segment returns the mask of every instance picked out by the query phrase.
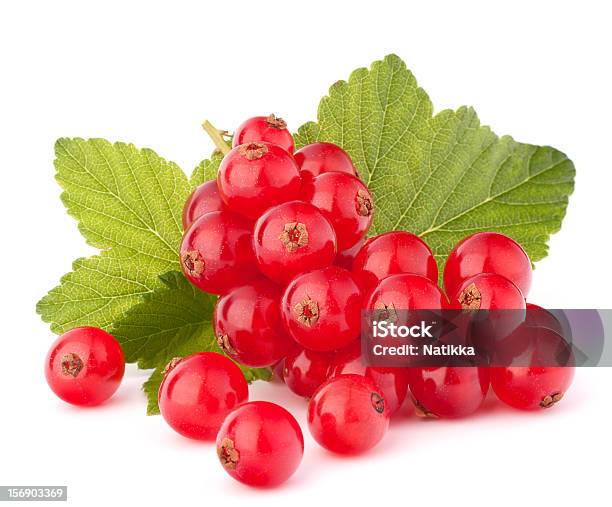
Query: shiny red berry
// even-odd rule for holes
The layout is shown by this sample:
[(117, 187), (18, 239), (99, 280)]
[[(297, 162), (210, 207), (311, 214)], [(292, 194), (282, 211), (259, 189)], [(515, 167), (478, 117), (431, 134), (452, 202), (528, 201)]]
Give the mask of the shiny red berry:
[(481, 273), (494, 273), (505, 277), (517, 286), (526, 298), (530, 288), (532, 275), (531, 262), (525, 251), (517, 242), (502, 234), (491, 232), (482, 232), (471, 235), (459, 242), (451, 252), (447, 260), (444, 272), (444, 284), (446, 292), (450, 295), (455, 293), (460, 285), (467, 279)]
[(183, 238), (180, 249), (180, 259), (183, 272), (190, 282), (202, 290), (214, 294), (223, 294), (235, 287), (260, 276), (256, 267), (252, 246), (252, 226), (246, 219), (229, 211), (210, 212), (198, 218), (186, 232)]
[(409, 374), (409, 368), (371, 366), (366, 364), (362, 357), (360, 342), (356, 342), (336, 353), (332, 362), (329, 376), (332, 377), (343, 374), (353, 374), (365, 376), (371, 379), (379, 387), (382, 392), (388, 408), (390, 417), (397, 411), (404, 402), (407, 394)]
[(415, 274), (424, 276), (437, 285), (438, 279), (438, 273), (437, 264), (430, 248), (418, 236), (404, 231), (394, 231), (369, 238), (359, 252), (353, 264), (353, 274), (368, 288), (372, 288), (381, 280), (389, 275), (405, 273)]
[(184, 231), (199, 217), (207, 213), (215, 211), (222, 211), (226, 209), (219, 194), (216, 180), (212, 180), (204, 183), (197, 187), (195, 191), (190, 196), (186, 202), (183, 209), (182, 220)]
[(225, 417), (234, 407), (248, 399), (248, 385), (239, 367), (225, 356), (212, 352), (200, 352), (182, 359), (178, 358), (170, 362), (166, 369), (165, 376), (160, 386), (158, 397), (160, 412), (168, 424), (176, 431), (186, 437), (203, 440), (214, 439)]
[(341, 172), (356, 176), (357, 173), (350, 157), (344, 150), (335, 144), (323, 142), (319, 142), (307, 145), (295, 152), (294, 156), (300, 170), (303, 179), (310, 179), (323, 173), (332, 172)]
[(358, 286), (349, 272), (336, 266), (331, 266), (326, 268), (309, 272), (298, 276), (287, 286), (282, 299), (282, 312), (285, 325), (292, 337), (305, 348), (320, 351), (330, 351), (342, 348), (358, 338), (360, 333), (362, 296)]
[(489, 388), (489, 369), (477, 367), (426, 367), (410, 368), (410, 387), (417, 415), (423, 417), (457, 418), (467, 416), (473, 413), (482, 405)]
[(511, 281), (500, 275), (489, 273), (483, 273), (467, 279), (458, 288), (456, 293), (450, 299), (451, 308), (473, 311), (470, 327), (470, 340), (479, 352), (492, 356), (505, 355), (512, 349), (515, 342), (508, 339), (517, 328), (522, 325), (525, 320), (525, 300), (521, 292)]
[(113, 336), (99, 328), (91, 327), (77, 327), (63, 334), (52, 345), (47, 355), (45, 363), (45, 375), (49, 386), (58, 397), (67, 402), (75, 405), (88, 406), (97, 405), (105, 401), (113, 395), (119, 386), (123, 377), (125, 366), (124, 355), (118, 343)]
[(220, 348), (229, 356), (240, 363), (253, 367), (266, 367), (272, 365), (281, 359), (292, 349), (293, 341), (287, 334), (284, 328), (280, 312), (280, 301), (281, 293), (279, 288), (271, 282), (263, 278), (236, 288), (220, 298), (216, 305), (213, 318), (215, 333)]
[(527, 318), (510, 332), (504, 334), (494, 343), (495, 347), (489, 356), (491, 365), (500, 367), (513, 366), (542, 366), (546, 367), (571, 366), (575, 364), (577, 348), (572, 347), (571, 340), (564, 337), (564, 332), (559, 323), (552, 314), (546, 315), (546, 311), (542, 309), (534, 319), (533, 310), (527, 310)]
[(291, 201), (276, 206), (266, 211), (256, 222), (253, 239), (253, 246), (259, 270), (270, 279), (280, 284), (285, 284), (302, 272), (325, 267), (331, 265), (336, 255), (336, 236), (333, 228), (329, 222), (317, 208), (310, 204), (299, 201)]
[(528, 316), (524, 323), (505, 339), (496, 349), (497, 354), (494, 363), (497, 367), (491, 368), (491, 382), (494, 392), (501, 401), (515, 408), (525, 410), (536, 410), (540, 408), (548, 408), (560, 401), (573, 380), (575, 359), (570, 344), (563, 336), (561, 326), (554, 316), (543, 309), (530, 305)]
[(283, 377), (286, 384), (293, 393), (306, 398), (310, 398), (319, 386), (329, 378), (330, 374), (330, 368), (334, 358), (334, 354), (329, 352), (319, 352), (301, 348), (286, 356), (284, 364)]
[(343, 454), (356, 454), (364, 452), (375, 446), (384, 437), (389, 425), (389, 410), (381, 390), (371, 379), (358, 375), (341, 375), (329, 379), (315, 392), (308, 405), (308, 425), (314, 439), (323, 447), (333, 452)]
[(553, 406), (563, 398), (573, 379), (575, 369), (571, 366), (541, 366), (537, 367), (517, 366), (518, 367), (499, 367), (491, 368), (491, 384), (494, 392), (501, 401), (514, 408), (524, 410), (536, 410)]
[(281, 118), (277, 117), (273, 114), (266, 116), (259, 116), (248, 119), (239, 126), (234, 133), (233, 142), (234, 147), (251, 142), (268, 142), (279, 146), (289, 153), (293, 153), (294, 147), (293, 137), (287, 128), (286, 122)]
[(397, 317), (396, 311), (409, 310), (439, 310), (449, 307), (445, 296), (435, 283), (423, 276), (411, 274), (397, 274), (388, 277), (379, 282), (369, 295), (366, 305), (367, 310), (381, 312), (385, 316), (380, 318), (395, 320)]
[(366, 240), (362, 239), (354, 245), (348, 249), (338, 252), (334, 261), (334, 265), (341, 267), (350, 271), (352, 270), (354, 260)]
[(365, 236), (372, 222), (374, 210), (374, 206), (371, 194), (365, 184), (355, 177), (349, 174), (338, 172), (328, 172), (320, 175), (304, 183), (302, 191), (302, 199), (318, 207), (330, 221), (335, 229), (339, 251), (345, 250), (351, 247)]
[[(498, 274), (486, 273), (482, 273), (465, 280), (459, 285), (451, 301), (451, 305), (455, 308), (467, 310), (525, 310), (526, 304), (523, 295), (516, 285), (506, 278)], [(524, 313), (520, 317), (524, 320)]]
[(298, 198), (301, 184), (298, 168), (292, 156), (280, 146), (265, 142), (251, 142), (234, 147), (224, 158), (220, 166), (217, 180), (220, 194), (222, 199), (229, 209), (250, 219), (255, 220), (268, 208), (277, 204)]
[(220, 462), (227, 473), (235, 479), (250, 486), (267, 487), (277, 486), (289, 479), (297, 469), (303, 456), (304, 442), (301, 428), (293, 416), (286, 410), (278, 405), (263, 401), (254, 401), (242, 405), (233, 410), (225, 419), (216, 439), (217, 452)]

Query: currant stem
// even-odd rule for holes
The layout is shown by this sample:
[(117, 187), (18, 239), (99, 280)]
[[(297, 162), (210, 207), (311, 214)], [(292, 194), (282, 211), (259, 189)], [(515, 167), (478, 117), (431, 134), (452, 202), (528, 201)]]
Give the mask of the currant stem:
[(202, 124), (203, 129), (204, 129), (214, 143), (217, 149), (225, 156), (231, 149), (226, 142), (223, 137), (223, 132), (214, 127), (207, 119)]

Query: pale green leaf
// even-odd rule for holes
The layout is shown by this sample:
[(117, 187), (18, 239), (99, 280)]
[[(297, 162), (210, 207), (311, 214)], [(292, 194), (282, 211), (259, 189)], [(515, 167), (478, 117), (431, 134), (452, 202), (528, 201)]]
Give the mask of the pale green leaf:
[(147, 276), (149, 268), (154, 274), (159, 267), (153, 262), (144, 262), (136, 255), (124, 249), (114, 249), (100, 255), (78, 259), (73, 264), (73, 271), (63, 276), (60, 281), (60, 285), (53, 289), (38, 302), (37, 311), (45, 322), (50, 322), (53, 332), (60, 333), (81, 325), (92, 325), (108, 330), (113, 320), (139, 301), (140, 296), (149, 292), (159, 283), (154, 278)]
[(106, 328), (141, 296), (159, 285), (157, 274), (179, 268), (177, 253), (182, 233), (181, 210), (189, 192), (189, 186), (186, 176), (175, 164), (166, 161), (149, 149), (139, 150), (130, 144), (120, 143), (113, 144), (101, 139), (58, 139), (55, 148), (56, 178), (64, 190), (61, 197), (70, 214), (79, 221), (79, 229), (89, 244), (104, 251), (100, 255), (75, 261), (72, 272), (63, 277), (59, 286), (50, 291), (36, 306), (44, 321), (49, 322), (53, 331), (59, 333), (79, 325), (92, 325)]
[(399, 57), (392, 55), (372, 64), (371, 69), (357, 69), (348, 80), (335, 83), (319, 105), (317, 123), (306, 123), (295, 137), (297, 147), (317, 141), (335, 142), (349, 152), (363, 180), (373, 193), (376, 210), (371, 235), (393, 230), (407, 230), (419, 235), (431, 246), (442, 270), (447, 255), (455, 244), (465, 236), (483, 230), (503, 232), (521, 243), (534, 262), (546, 256), (548, 236), (559, 230), (573, 186), (574, 166), (564, 154), (554, 148), (518, 143), (508, 136), (498, 137), (487, 127), (481, 126), (474, 109), (462, 107), (455, 111), (446, 110), (434, 115), (432, 102)]

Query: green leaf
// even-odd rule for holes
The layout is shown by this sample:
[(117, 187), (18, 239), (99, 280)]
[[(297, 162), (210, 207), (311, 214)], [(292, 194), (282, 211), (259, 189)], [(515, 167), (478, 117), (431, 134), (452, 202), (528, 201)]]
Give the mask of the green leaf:
[(108, 329), (111, 323), (146, 294), (159, 286), (158, 274), (179, 268), (177, 252), (182, 234), (181, 211), (189, 192), (189, 185), (186, 177), (176, 164), (166, 161), (149, 149), (139, 150), (130, 144), (120, 143), (113, 144), (101, 139), (76, 139), (58, 139), (55, 145), (57, 180), (64, 190), (61, 197), (70, 215), (78, 220), (79, 229), (89, 244), (102, 250), (100, 255), (75, 261), (72, 272), (62, 278), (59, 286), (51, 290), (37, 305), (37, 311), (57, 334), (79, 325), (92, 325)]
[(142, 296), (140, 303), (133, 306), (119, 319), (113, 325), (112, 332), (122, 347), (127, 362), (137, 362), (140, 368), (153, 368), (167, 364), (171, 359), (178, 356), (182, 357), (198, 351), (212, 350), (216, 343), (212, 326), (212, 313), (217, 297), (201, 291), (188, 282), (181, 273), (172, 271), (159, 276), (162, 286)]
[[(222, 353), (215, 338), (211, 319), (216, 297), (198, 290), (179, 272), (170, 272), (159, 276), (162, 286), (143, 296), (142, 302), (132, 307), (122, 318), (115, 322), (112, 332), (121, 345), (128, 362), (138, 362), (139, 368), (157, 368), (150, 378), (143, 387), (149, 399), (148, 413), (155, 413), (157, 394), (161, 380), (161, 370), (173, 357), (183, 357), (200, 351), (211, 351)], [(252, 369), (239, 365), (249, 382), (259, 379), (268, 380), (270, 376), (270, 369)]]
[(211, 180), (216, 179), (218, 170), (223, 157), (219, 152), (214, 152), (210, 159), (202, 161), (194, 170), (190, 178), (190, 185), (194, 188), (203, 183)]
[(335, 83), (319, 105), (317, 123), (310, 122), (301, 127), (295, 137), (297, 147), (317, 141), (335, 142), (349, 152), (364, 181), (373, 193), (376, 211), (371, 234), (401, 229), (410, 231), (422, 237), (432, 248), (442, 271), (447, 255), (455, 244), (465, 236), (480, 231), (499, 231), (512, 237), (523, 245), (534, 262), (546, 256), (549, 236), (559, 230), (574, 186), (574, 165), (564, 154), (554, 148), (518, 143), (508, 136), (498, 137), (487, 127), (481, 125), (474, 110), (467, 107), (442, 111), (434, 116), (432, 102), (399, 57), (390, 54), (382, 61), (373, 62), (370, 70), (364, 68), (354, 71), (348, 80)]
[(60, 281), (60, 285), (53, 289), (37, 303), (37, 311), (45, 322), (51, 323), (52, 332), (61, 333), (81, 325), (92, 325), (108, 330), (113, 320), (139, 301), (138, 297), (151, 291), (158, 282), (154, 278), (144, 277), (146, 266), (141, 265), (138, 257), (122, 249), (115, 249), (96, 256), (77, 259), (73, 264), (73, 271), (63, 276)]

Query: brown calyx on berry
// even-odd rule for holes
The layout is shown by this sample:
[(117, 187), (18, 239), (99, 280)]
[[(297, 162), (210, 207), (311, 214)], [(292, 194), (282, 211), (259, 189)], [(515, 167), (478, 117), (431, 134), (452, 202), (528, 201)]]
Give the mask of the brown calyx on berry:
[(381, 414), (384, 412), (385, 407), (385, 403), (384, 399), (380, 394), (376, 392), (372, 392), (371, 395), (371, 402), (373, 407), (376, 411), (377, 412)]
[(279, 239), (290, 254), (296, 251), (300, 248), (308, 245), (309, 237), (305, 224), (296, 222), (293, 222), (284, 224), (283, 232), (279, 235)]
[(551, 407), (558, 402), (563, 398), (564, 394), (563, 392), (558, 392), (550, 395), (547, 395), (541, 400), (540, 405), (541, 408), (549, 408)]
[(398, 316), (394, 305), (392, 302), (387, 305), (381, 301), (379, 301), (374, 304), (374, 314), (375, 320), (380, 321), (386, 321), (392, 323), (398, 322)]
[(431, 412), (417, 400), (411, 395), (412, 400), (415, 410), (415, 415), (420, 418), (435, 419), (439, 417)]
[(476, 310), (480, 309), (481, 303), (481, 293), (474, 283), (472, 283), (461, 292), (458, 298), (458, 300), (463, 310)]
[(182, 360), (184, 358), (180, 357), (174, 357), (168, 362), (162, 371), (162, 377), (166, 377), (168, 373), (174, 369)]
[(319, 307), (317, 302), (313, 300), (307, 295), (302, 302), (298, 303), (294, 306), (294, 313), (296, 314), (298, 322), (308, 327), (312, 327), (317, 321), (319, 317)]
[(233, 440), (227, 437), (224, 437), (218, 449), (218, 456), (221, 463), (224, 467), (229, 470), (234, 470), (236, 467), (240, 457), (239, 453), (235, 447)]
[(258, 142), (249, 142), (238, 147), (238, 151), (240, 155), (244, 157), (250, 161), (258, 159), (264, 156), (268, 152), (268, 148), (265, 144)]
[(234, 355), (237, 353), (236, 349), (232, 345), (229, 336), (226, 334), (221, 334), (217, 336), (217, 343), (223, 352), (227, 355)]
[(369, 194), (364, 190), (358, 190), (355, 200), (356, 202), (356, 208), (359, 215), (364, 217), (371, 216), (373, 212), (374, 205), (372, 200)]
[(68, 376), (75, 378), (77, 377), (84, 367), (84, 364), (82, 360), (77, 354), (73, 353), (68, 353), (62, 357), (61, 364), (61, 370), (63, 375)]
[(283, 118), (277, 117), (273, 114), (270, 114), (266, 119), (266, 123), (271, 127), (277, 129), (285, 129), (287, 128), (287, 124)]
[(198, 278), (201, 276), (205, 269), (205, 263), (202, 257), (198, 251), (194, 250), (190, 250), (183, 253), (181, 260), (183, 266), (185, 270), (191, 277)]

